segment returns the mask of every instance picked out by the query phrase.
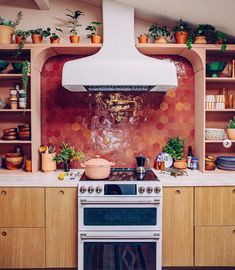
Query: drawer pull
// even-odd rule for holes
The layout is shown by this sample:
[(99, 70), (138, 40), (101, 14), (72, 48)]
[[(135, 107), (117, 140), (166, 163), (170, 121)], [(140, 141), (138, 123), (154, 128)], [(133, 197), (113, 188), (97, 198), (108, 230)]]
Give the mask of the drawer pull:
[(179, 195), (181, 192), (180, 190), (175, 190), (175, 194)]
[(233, 188), (232, 193), (235, 194), (235, 189), (234, 190)]
[(5, 237), (6, 235), (7, 237), (7, 232), (6, 231), (2, 231), (1, 235)]
[(2, 193), (1, 194), (5, 196), (6, 195), (6, 191), (4, 190), (0, 192)]
[(65, 191), (61, 190), (58, 192), (62, 195), (64, 195), (64, 192)]
[(235, 234), (235, 230), (233, 230), (232, 233)]

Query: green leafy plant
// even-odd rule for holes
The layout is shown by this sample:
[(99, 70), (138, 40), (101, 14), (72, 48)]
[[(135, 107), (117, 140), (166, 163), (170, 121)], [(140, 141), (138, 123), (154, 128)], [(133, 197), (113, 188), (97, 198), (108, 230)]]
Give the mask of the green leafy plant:
[(54, 156), (53, 160), (57, 162), (58, 163), (67, 162), (67, 163), (74, 160), (79, 160), (84, 159), (85, 156), (84, 155), (81, 151), (77, 151), (74, 147), (70, 146), (70, 144), (65, 144), (67, 143), (62, 142), (62, 144), (60, 152)]
[(173, 38), (175, 33), (180, 32), (184, 32), (188, 33), (187, 39), (186, 41), (186, 45), (188, 49), (191, 49), (192, 48), (192, 44), (194, 39), (193, 31), (191, 27), (187, 23), (180, 19), (176, 26), (175, 25), (172, 29), (173, 35), (170, 37)]
[(7, 20), (0, 16), (0, 25), (8, 26), (11, 27), (15, 28), (22, 20), (23, 16), (23, 13), (20, 11), (19, 11), (16, 16), (16, 17), (15, 21)]
[(216, 32), (215, 30), (215, 33), (216, 39), (219, 44), (221, 44), (221, 49), (222, 51), (226, 51), (227, 45), (227, 40), (228, 42), (227, 37), (227, 35), (226, 34), (222, 32), (217, 30)]
[(102, 22), (92, 21), (90, 26), (89, 24), (85, 29), (86, 30), (91, 31), (91, 33), (87, 35), (87, 38), (90, 38), (95, 35), (99, 35), (101, 34), (97, 33), (97, 27), (101, 26), (102, 24)]
[(46, 38), (50, 36), (51, 32), (50, 33), (51, 29), (49, 27), (46, 29), (39, 28), (31, 30), (28, 31), (28, 35), (32, 35), (34, 34), (41, 35), (41, 36)]
[(85, 15), (84, 14), (83, 12), (79, 10), (75, 11), (73, 11), (69, 9), (66, 9), (69, 11), (69, 15), (67, 12), (66, 17), (67, 15), (70, 19), (68, 27), (71, 28), (70, 33), (73, 35), (77, 35), (78, 33), (78, 28), (83, 25), (78, 23), (78, 19), (81, 15)]
[(185, 149), (186, 139), (181, 139), (177, 136), (178, 137), (173, 137), (169, 138), (167, 143), (163, 148), (163, 152), (169, 153), (175, 160), (179, 160), (183, 158), (185, 154)]
[(22, 54), (22, 51), (24, 47), (26, 40), (29, 35), (29, 31), (17, 30), (15, 30), (14, 33), (15, 36), (19, 36), (23, 38), (22, 39), (21, 41), (18, 45), (18, 49), (14, 52), (14, 57), (16, 58)]
[(215, 41), (215, 27), (209, 24), (199, 24), (198, 28), (194, 31), (195, 36), (205, 36), (207, 41), (207, 42), (214, 43)]
[(230, 120), (227, 126), (228, 129), (235, 129), (235, 117), (234, 115), (233, 119)]
[(59, 33), (62, 33), (62, 29), (58, 28), (55, 28), (55, 30), (52, 34), (51, 32), (51, 38), (55, 40), (59, 38)]
[(149, 29), (150, 35), (151, 37), (155, 39), (156, 38), (164, 36), (162, 37), (168, 37), (170, 36), (170, 32), (167, 28), (166, 26), (160, 26), (156, 23), (155, 23), (151, 25)]

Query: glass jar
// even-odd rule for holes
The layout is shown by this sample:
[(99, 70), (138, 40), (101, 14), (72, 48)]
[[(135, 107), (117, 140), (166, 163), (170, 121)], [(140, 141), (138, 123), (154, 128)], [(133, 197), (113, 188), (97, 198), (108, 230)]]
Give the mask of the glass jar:
[(193, 170), (198, 170), (198, 158), (197, 157), (192, 157), (191, 164), (192, 171)]

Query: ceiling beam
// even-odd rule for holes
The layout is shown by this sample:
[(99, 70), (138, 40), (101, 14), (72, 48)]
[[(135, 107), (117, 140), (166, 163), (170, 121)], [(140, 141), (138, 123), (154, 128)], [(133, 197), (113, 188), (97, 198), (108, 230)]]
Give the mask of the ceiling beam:
[(34, 0), (35, 4), (36, 3), (40, 10), (49, 10), (50, 9), (50, 5), (49, 0)]

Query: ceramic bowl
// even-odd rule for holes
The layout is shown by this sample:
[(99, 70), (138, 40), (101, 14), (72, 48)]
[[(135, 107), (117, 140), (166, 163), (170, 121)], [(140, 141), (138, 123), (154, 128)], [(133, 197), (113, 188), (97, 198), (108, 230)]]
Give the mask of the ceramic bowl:
[(23, 63), (21, 62), (12, 62), (12, 65), (15, 73), (21, 73), (22, 71)]
[(23, 156), (18, 156), (20, 157), (8, 157), (4, 158), (6, 159), (6, 162), (13, 163), (17, 165), (18, 164), (22, 164), (23, 158)]
[(7, 67), (9, 64), (10, 63), (4, 60), (0, 60), (0, 72), (7, 68)]
[(20, 157), (23, 155), (20, 153), (5, 153), (5, 157), (7, 158)]
[(207, 63), (206, 66), (206, 72), (212, 77), (218, 77), (218, 74), (223, 71), (225, 67), (227, 64), (227, 62), (210, 62), (212, 63)]

